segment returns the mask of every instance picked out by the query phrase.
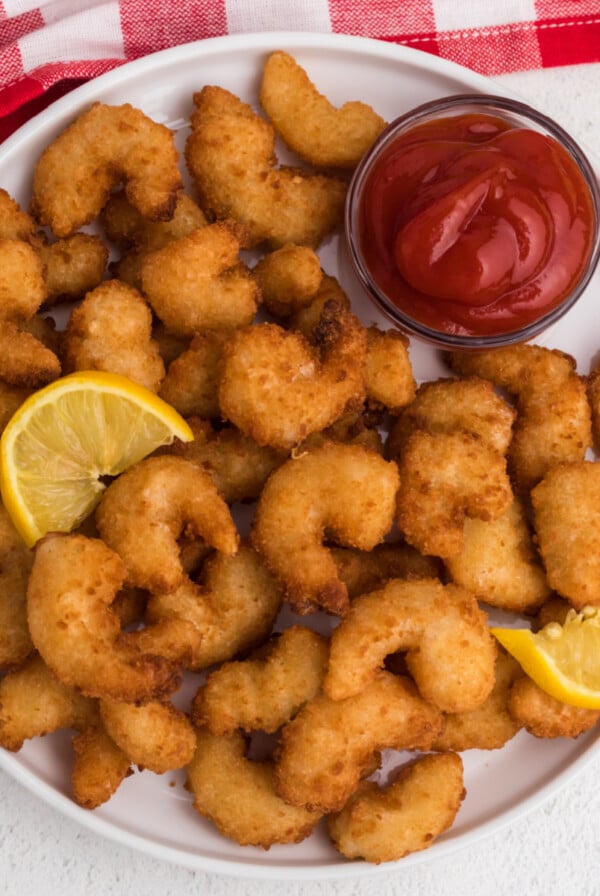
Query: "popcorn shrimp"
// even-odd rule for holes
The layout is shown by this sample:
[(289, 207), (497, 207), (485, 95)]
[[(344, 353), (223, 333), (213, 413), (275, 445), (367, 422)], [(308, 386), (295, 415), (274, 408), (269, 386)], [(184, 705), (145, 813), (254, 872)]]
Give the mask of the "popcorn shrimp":
[(208, 474), (183, 458), (164, 455), (148, 458), (131, 467), (112, 482), (105, 492), (96, 512), (96, 520), (99, 532), (105, 543), (120, 555), (126, 565), (128, 584), (155, 592), (173, 592), (185, 580), (177, 540), (184, 534), (203, 539), (216, 549), (227, 554), (235, 553), (238, 546), (238, 534), (228, 507)]
[(164, 400), (173, 405), (178, 412), (186, 417), (196, 416), (207, 419), (218, 419), (220, 415), (218, 392), (224, 348), (233, 331), (224, 328), (206, 331), (195, 335), (187, 346), (169, 365), (159, 393)]
[(361, 404), (364, 397), (366, 342), (365, 329), (356, 317), (332, 302), (326, 305), (315, 333), (315, 348), (301, 334), (287, 331), (274, 324), (264, 323), (236, 331), (225, 348), (219, 391), (219, 400), (223, 416), (260, 444), (285, 449), (291, 449), (312, 433), (322, 430), (341, 416), (352, 401)]
[(98, 216), (113, 189), (124, 180), (127, 199), (144, 216), (152, 220), (167, 220), (172, 217), (178, 192), (182, 186), (173, 134), (168, 128), (152, 120), (141, 111), (128, 104), (113, 106), (96, 102), (76, 119), (46, 147), (35, 166), (32, 189), (32, 212), (40, 224), (49, 226), (58, 237), (69, 236)]
[(310, 304), (319, 290), (323, 276), (319, 257), (310, 247), (286, 244), (261, 258), (252, 270), (262, 292), (262, 303), (272, 316), (286, 318)]
[(169, 703), (160, 701), (149, 701), (141, 705), (103, 699), (100, 703), (100, 714), (107, 732), (112, 739), (133, 764), (158, 774), (184, 767), (192, 758), (196, 745), (194, 730), (186, 714)]
[(327, 444), (287, 461), (270, 476), (260, 496), (251, 534), (252, 542), (264, 557), (268, 566), (284, 586), (287, 599), (297, 612), (306, 613), (318, 607), (342, 615), (348, 607), (347, 589), (339, 577), (335, 562), (324, 543), (325, 531), (331, 540), (345, 546), (370, 550), (383, 539), (392, 526), (398, 479), (397, 467), (363, 446)]
[(33, 560), (32, 552), (27, 548), (15, 529), (10, 518), (3, 505), (0, 502), (0, 670), (19, 665), (34, 649), (28, 629), (26, 598), (27, 584)]
[(577, 737), (595, 726), (600, 720), (600, 711), (565, 704), (545, 692), (529, 676), (522, 676), (517, 679), (513, 685), (508, 698), (508, 709), (515, 721), (532, 735), (539, 738)]
[(102, 696), (131, 701), (141, 701), (168, 694), (177, 689), (181, 679), (176, 665), (162, 657), (142, 652), (136, 643), (136, 632), (122, 633), (119, 618), (110, 608), (127, 575), (123, 561), (101, 541), (80, 535), (50, 534), (38, 542), (28, 587), (28, 621), (32, 642), (48, 666), (65, 685), (78, 688), (87, 696)]
[(446, 712), (459, 712), (474, 709), (488, 697), (494, 683), (494, 666), (497, 648), (488, 628), (486, 615), (479, 609), (476, 599), (466, 590), (453, 585), (443, 585), (438, 579), (422, 579), (413, 581), (391, 580), (379, 590), (355, 598), (345, 616), (332, 634), (328, 670), (324, 685), (325, 692), (334, 700), (344, 699), (360, 693), (373, 680), (388, 654), (405, 650), (407, 665), (424, 699)]

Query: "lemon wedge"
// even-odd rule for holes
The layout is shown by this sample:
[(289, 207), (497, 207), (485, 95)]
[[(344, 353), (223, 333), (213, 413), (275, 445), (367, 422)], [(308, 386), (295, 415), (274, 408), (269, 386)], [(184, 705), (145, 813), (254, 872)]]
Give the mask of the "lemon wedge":
[(46, 533), (52, 531), (68, 532), (75, 528), (94, 510), (106, 485), (102, 477), (114, 477), (161, 446), (172, 443), (176, 437), (183, 441), (193, 440), (193, 434), (187, 423), (172, 407), (150, 391), (121, 375), (86, 370), (63, 377), (31, 395), (17, 410), (6, 426), (0, 440), (0, 488), (3, 502), (17, 530), (27, 545), (31, 546)]
[(547, 693), (564, 703), (590, 709), (600, 709), (600, 608), (586, 607), (581, 611), (569, 610), (563, 625), (553, 621), (535, 633), (525, 629), (491, 628), (492, 632), (509, 653), (519, 662), (525, 673)]

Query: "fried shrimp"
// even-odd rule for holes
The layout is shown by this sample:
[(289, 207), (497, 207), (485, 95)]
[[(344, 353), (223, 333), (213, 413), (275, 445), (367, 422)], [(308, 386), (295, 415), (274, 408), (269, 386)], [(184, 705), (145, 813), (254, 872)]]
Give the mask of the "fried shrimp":
[(549, 586), (565, 598), (579, 611), (586, 605), (600, 606), (600, 464), (588, 461), (559, 464), (548, 472), (531, 493), (534, 515), (534, 527)]
[(102, 281), (108, 260), (108, 248), (100, 238), (94, 235), (85, 233), (76, 233), (70, 237), (49, 243), (43, 241), (37, 250), (43, 265), (46, 290), (44, 308), (61, 302), (77, 300), (96, 287)]
[(592, 368), (587, 381), (587, 389), (592, 417), (592, 428), (595, 446), (597, 450), (600, 450), (600, 363), (596, 363)]
[(443, 729), (433, 745), (433, 749), (441, 751), (450, 750), (460, 752), (471, 749), (488, 750), (499, 749), (517, 734), (521, 727), (519, 721), (509, 712), (508, 705), (509, 695), (514, 682), (522, 676), (522, 671), (516, 660), (503, 650), (499, 649), (496, 657), (494, 686), (488, 697), (481, 705), (470, 711), (444, 714)]
[(319, 606), (333, 613), (344, 614), (348, 605), (347, 589), (339, 576), (335, 562), (324, 542), (326, 532), (329, 540), (345, 546), (369, 550), (382, 541), (392, 526), (398, 481), (397, 466), (364, 447), (331, 443), (287, 461), (270, 476), (259, 498), (251, 535), (253, 545), (263, 555), (268, 566), (284, 586), (287, 600), (297, 612), (307, 613)]
[(177, 335), (190, 336), (201, 330), (245, 326), (252, 322), (260, 301), (260, 292), (255, 279), (239, 257), (241, 241), (239, 228), (229, 221), (221, 221), (198, 229), (169, 243), (164, 247), (144, 254), (140, 266), (141, 288), (159, 319), (163, 322), (167, 329)]
[(388, 457), (400, 456), (410, 435), (416, 430), (423, 430), (432, 433), (464, 432), (475, 436), (501, 455), (506, 454), (512, 437), (512, 428), (516, 415), (515, 411), (495, 390), (490, 382), (479, 377), (472, 376), (462, 379), (446, 378), (420, 384), (413, 401), (399, 413), (392, 424), (386, 444), (386, 453)]
[(391, 784), (381, 789), (375, 782), (363, 781), (339, 813), (328, 816), (327, 821), (329, 833), (337, 850), (350, 859), (362, 858), (375, 864), (398, 860), (411, 853), (428, 848), (445, 831), (451, 827), (466, 794), (463, 778), (463, 762), (456, 752), (444, 752), (420, 757), (402, 768)]
[(33, 560), (31, 551), (27, 548), (15, 529), (10, 518), (3, 505), (0, 502), (0, 670), (17, 666), (29, 655), (33, 648), (28, 628), (26, 598), (27, 584)]
[(220, 418), (220, 409), (218, 394), (224, 348), (231, 336), (231, 331), (227, 329), (218, 329), (196, 334), (186, 348), (169, 365), (160, 389), (160, 396), (185, 417), (195, 416), (209, 420)]
[(157, 392), (166, 372), (157, 344), (152, 337), (152, 314), (146, 302), (137, 291), (118, 280), (108, 280), (88, 293), (81, 304), (71, 312), (64, 337), (63, 346), (65, 372), (84, 370), (101, 370), (123, 375), (152, 391)]
[(164, 450), (167, 454), (180, 456), (193, 463), (209, 473), (221, 495), (228, 504), (257, 499), (269, 475), (288, 458), (287, 453), (281, 450), (259, 445), (234, 427), (225, 427), (215, 430), (209, 421), (192, 416), (187, 421), (194, 434), (194, 439), (186, 443), (178, 441)]
[(257, 846), (267, 850), (275, 844), (300, 842), (311, 833), (323, 814), (316, 810), (290, 805), (278, 796), (275, 789), (272, 760), (253, 760), (246, 757), (247, 745), (243, 734), (237, 731), (227, 736), (212, 735), (206, 728), (198, 728), (197, 733), (197, 749), (188, 769), (188, 786), (194, 797), (194, 807), (201, 816), (211, 821), (222, 835), (244, 846)]
[(260, 648), (247, 659), (223, 664), (209, 675), (206, 683), (197, 693), (193, 701), (192, 720), (197, 727), (206, 724), (213, 734), (229, 735), (238, 727), (247, 732), (259, 730), (272, 734), (290, 720), (307, 701), (315, 697), (321, 687), (325, 675), (328, 652), (328, 642), (324, 637), (304, 627), (295, 625), (282, 632), (264, 648)]
[(38, 541), (27, 591), (29, 629), (33, 643), (52, 672), (66, 685), (78, 688), (84, 695), (130, 701), (142, 701), (170, 694), (180, 686), (181, 679), (177, 666), (163, 657), (143, 652), (137, 645), (137, 632), (122, 633), (118, 615), (110, 608), (126, 577), (126, 569), (121, 559), (101, 541), (80, 535), (51, 534)]
[(261, 290), (263, 307), (275, 317), (286, 318), (311, 304), (321, 285), (323, 274), (319, 257), (311, 247), (286, 244), (261, 258), (252, 270)]
[(31, 243), (35, 242), (36, 230), (36, 225), (32, 217), (24, 211), (5, 189), (0, 188), (0, 240), (16, 240)]
[(223, 416), (258, 443), (284, 449), (295, 447), (312, 433), (324, 429), (340, 417), (352, 402), (360, 405), (364, 397), (365, 381), (366, 331), (356, 317), (333, 303), (326, 304), (315, 332), (315, 346), (311, 345), (301, 334), (284, 330), (276, 324), (264, 323), (236, 331), (225, 347), (219, 391), (219, 400)]
[(509, 471), (518, 491), (527, 492), (539, 482), (550, 468), (561, 462), (582, 460), (587, 450), (592, 445), (590, 407), (587, 399), (585, 382), (577, 373), (574, 359), (563, 352), (529, 344), (521, 344), (492, 351), (471, 353), (454, 353), (449, 357), (452, 368), (460, 373), (473, 374), (486, 378), (515, 397), (518, 411), (508, 455)]
[(126, 565), (128, 584), (155, 592), (175, 591), (185, 578), (177, 542), (182, 534), (203, 539), (217, 550), (227, 554), (235, 553), (238, 546), (238, 534), (228, 507), (218, 492), (210, 476), (195, 465), (181, 458), (164, 455), (145, 459), (121, 474), (106, 490), (96, 512), (96, 521), (101, 537), (122, 559)]
[(40, 224), (49, 226), (58, 237), (68, 237), (98, 216), (114, 188), (124, 181), (127, 199), (143, 216), (152, 220), (167, 220), (172, 217), (178, 192), (182, 186), (173, 134), (167, 127), (153, 121), (141, 111), (128, 104), (112, 106), (96, 102), (73, 122), (46, 147), (34, 169), (32, 192), (32, 212)]
[(508, 709), (515, 721), (534, 736), (539, 738), (576, 737), (594, 727), (600, 719), (600, 711), (582, 708), (565, 704), (545, 692), (527, 676), (521, 676), (513, 685), (508, 698)]
[(345, 616), (332, 634), (328, 669), (324, 684), (325, 693), (336, 701), (356, 695), (365, 689), (383, 667), (386, 655), (406, 650), (406, 664), (423, 698), (445, 712), (460, 712), (476, 709), (489, 695), (494, 685), (494, 666), (497, 648), (488, 628), (486, 615), (479, 609), (476, 599), (466, 590), (453, 585), (444, 585), (437, 579), (406, 580), (389, 580), (382, 589), (354, 598)]
[(21, 240), (9, 239), (0, 239), (0, 321), (12, 320), (16, 322), (26, 320), (33, 316), (41, 306), (46, 296), (46, 290), (42, 263), (37, 252), (30, 244)]
[[(201, 635), (200, 642), (185, 661), (185, 666), (193, 671), (200, 671), (220, 662), (230, 660), (239, 653), (254, 647), (268, 638), (282, 603), (282, 591), (258, 554), (243, 543), (235, 555), (215, 554), (206, 561), (197, 582), (187, 579), (175, 592), (151, 596), (146, 609), (146, 622), (160, 631), (160, 625), (166, 620), (183, 620), (193, 625)], [(160, 650), (165, 655), (169, 655), (164, 643)]]
[(48, 348), (34, 335), (11, 320), (3, 320), (0, 315), (0, 378), (10, 385), (18, 388), (37, 389), (49, 383), (61, 375), (61, 363), (55, 352)]
[(274, 248), (293, 243), (316, 248), (341, 222), (347, 186), (341, 179), (275, 164), (275, 130), (247, 104), (225, 89), (215, 86), (207, 86), (194, 95), (195, 110), (191, 119), (192, 130), (185, 147), (185, 156), (188, 168), (199, 194), (201, 207), (209, 216), (221, 219), (231, 217), (247, 228), (247, 249), (264, 242)]
[(126, 703), (110, 700), (100, 700), (100, 714), (107, 733), (133, 764), (158, 774), (186, 766), (192, 759), (196, 746), (196, 740), (194, 730), (186, 714), (169, 703), (158, 701), (150, 701), (140, 706), (132, 703)]
[(319, 93), (305, 71), (291, 55), (282, 51), (276, 51), (270, 54), (264, 66), (259, 96), (262, 107), (279, 135), (290, 148), (309, 164), (325, 167), (353, 168), (386, 125), (384, 119), (375, 112), (371, 106), (359, 101), (346, 102), (339, 108), (335, 108), (327, 98)]
[(108, 801), (117, 790), (123, 780), (132, 773), (130, 760), (114, 742), (100, 723), (84, 729), (74, 738), (72, 744), (75, 754), (75, 761), (71, 775), (74, 800), (83, 808), (93, 810)]
[(296, 716), (283, 728), (276, 757), (275, 772), (278, 793), (290, 804), (324, 812), (338, 812), (356, 788), (363, 773), (368, 767), (375, 752), (384, 748), (428, 750), (442, 725), (441, 713), (422, 699), (408, 679), (381, 671), (366, 688), (355, 696), (336, 701), (323, 694), (318, 695), (304, 706)]
[(495, 519), (506, 511), (512, 502), (513, 497), (504, 457), (487, 446), (475, 436), (464, 432), (434, 433), (418, 430), (410, 436), (398, 461), (400, 480), (397, 504), (397, 520), (399, 528), (407, 541), (423, 553), (447, 559), (460, 553), (464, 541), (463, 531), (465, 518), (470, 517), (486, 520)]
[(445, 560), (446, 568), (454, 582), (468, 589), (480, 600), (492, 606), (519, 613), (532, 612), (543, 604), (550, 596), (550, 590), (542, 563), (535, 547), (524, 504), (516, 498), (506, 512), (494, 520), (466, 519), (464, 523), (462, 548), (458, 554)]
[(439, 577), (442, 571), (442, 565), (436, 558), (424, 556), (411, 546), (402, 541), (381, 543), (369, 551), (331, 546), (330, 552), (338, 570), (339, 576), (346, 586), (351, 600), (360, 595), (380, 588), (391, 578), (414, 579)]
[(366, 385), (367, 401), (382, 406), (395, 414), (411, 402), (415, 395), (416, 385), (408, 351), (409, 340), (397, 330), (381, 330), (374, 325), (367, 329)]

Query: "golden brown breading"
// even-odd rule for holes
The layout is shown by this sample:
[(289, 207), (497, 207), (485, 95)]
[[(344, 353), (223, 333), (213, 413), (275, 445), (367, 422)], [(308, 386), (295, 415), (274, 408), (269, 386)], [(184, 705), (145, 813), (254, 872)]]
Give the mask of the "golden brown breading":
[(515, 659), (502, 649), (498, 649), (496, 658), (494, 686), (488, 697), (482, 704), (471, 711), (445, 714), (443, 729), (433, 745), (434, 750), (454, 750), (458, 752), (471, 749), (488, 750), (499, 749), (517, 733), (521, 726), (518, 720), (511, 715), (508, 709), (508, 699), (512, 686), (516, 679), (522, 676), (521, 668)]
[(128, 104), (113, 106), (96, 102), (78, 117), (45, 148), (34, 168), (32, 191), (32, 212), (40, 224), (50, 226), (58, 238), (69, 236), (97, 217), (115, 187), (124, 180), (127, 199), (143, 215), (152, 220), (168, 220), (172, 217), (178, 192), (182, 186), (173, 134), (167, 127), (152, 120), (142, 112)]
[(148, 220), (128, 200), (123, 190), (111, 194), (101, 213), (100, 220), (108, 239), (122, 246), (141, 252), (147, 252), (162, 248), (172, 241), (188, 234), (208, 224), (206, 217), (195, 201), (182, 190), (177, 193), (172, 219), (165, 221)]
[(264, 242), (274, 248), (293, 243), (317, 248), (323, 239), (341, 223), (347, 185), (341, 179), (275, 164), (275, 130), (247, 104), (225, 89), (215, 86), (206, 86), (193, 96), (196, 108), (191, 119), (192, 130), (185, 147), (186, 162), (200, 197), (200, 204), (208, 215), (221, 219), (232, 217), (246, 227), (248, 248)]
[(411, 402), (415, 395), (416, 385), (408, 352), (409, 340), (397, 330), (381, 330), (374, 325), (367, 329), (366, 388), (368, 401), (384, 407), (394, 414)]
[(266, 563), (285, 588), (286, 598), (297, 612), (306, 613), (320, 606), (333, 613), (344, 614), (348, 604), (347, 589), (339, 577), (335, 563), (324, 542), (326, 532), (329, 542), (369, 550), (382, 541), (392, 526), (398, 479), (397, 466), (362, 446), (330, 443), (289, 460), (272, 473), (259, 498), (251, 535), (253, 545), (264, 556)]
[(600, 719), (600, 711), (582, 708), (565, 704), (545, 692), (527, 676), (522, 676), (512, 686), (508, 701), (508, 708), (513, 718), (531, 734), (539, 738), (576, 737), (594, 727)]
[(260, 292), (255, 278), (239, 258), (240, 242), (239, 229), (227, 220), (202, 227), (189, 234), (173, 240), (163, 247), (144, 254), (140, 264), (141, 289), (158, 317), (169, 331), (180, 336), (191, 336), (203, 329), (239, 327), (251, 324), (260, 301)]
[(402, 410), (392, 424), (386, 444), (386, 453), (389, 458), (399, 456), (410, 435), (417, 429), (433, 433), (465, 432), (475, 436), (495, 451), (504, 455), (508, 449), (512, 435), (512, 426), (517, 413), (496, 392), (490, 382), (475, 376), (471, 376), (464, 379), (441, 379), (420, 385), (412, 402)]
[(519, 613), (535, 611), (550, 595), (550, 590), (542, 564), (535, 548), (524, 505), (519, 499), (515, 499), (506, 512), (494, 520), (465, 519), (463, 530), (463, 543), (459, 554), (446, 559), (445, 564), (452, 580), (471, 591), (480, 600), (492, 606)]
[(28, 243), (21, 240), (9, 239), (0, 239), (0, 321), (3, 325), (5, 321), (21, 322), (33, 316), (41, 306), (46, 296), (46, 287), (42, 262), (36, 250)]
[(231, 331), (227, 329), (220, 329), (196, 334), (183, 352), (170, 363), (160, 389), (160, 396), (185, 417), (197, 416), (208, 419), (219, 419), (220, 409), (218, 394), (224, 348), (231, 337)]
[(13, 415), (24, 401), (31, 393), (30, 389), (16, 386), (12, 386), (0, 379), (0, 434)]
[(189, 763), (195, 751), (196, 741), (194, 730), (186, 714), (169, 703), (158, 701), (149, 701), (141, 706), (131, 703), (124, 703), (112, 700), (100, 700), (100, 714), (107, 732), (112, 739), (133, 764), (158, 774), (183, 767)]
[(25, 324), (22, 329), (13, 320), (0, 320), (0, 378), (10, 385), (18, 388), (37, 389), (57, 379), (61, 374), (61, 365), (58, 356), (37, 338), (25, 329)]
[(400, 651), (406, 652), (407, 666), (423, 698), (445, 712), (465, 712), (476, 708), (489, 696), (494, 684), (494, 667), (497, 648), (487, 624), (487, 617), (479, 608), (476, 600), (468, 591), (451, 584), (445, 586), (437, 579), (423, 579), (411, 581), (391, 579), (381, 589), (355, 598), (345, 616), (332, 633), (328, 669), (324, 684), (324, 692), (334, 700), (341, 700), (357, 694), (366, 688), (383, 666), (387, 655)]
[(272, 734), (290, 720), (306, 702), (316, 696), (321, 687), (325, 675), (328, 653), (328, 640), (314, 631), (295, 624), (273, 638), (269, 643), (241, 661), (225, 663), (209, 674), (206, 684), (197, 691), (192, 708), (192, 720), (196, 726), (206, 725), (213, 734), (229, 735), (238, 727), (247, 732), (261, 730)]
[(548, 472), (544, 478), (533, 490), (531, 495), (534, 512), (534, 526), (549, 585), (572, 604), (577, 609), (581, 609), (586, 605), (600, 605), (600, 464), (596, 462), (581, 461), (558, 465)]
[(198, 582), (188, 580), (172, 594), (153, 595), (148, 602), (146, 619), (151, 627), (169, 619), (180, 619), (192, 623), (201, 634), (201, 640), (189, 659), (185, 659), (186, 667), (198, 672), (220, 662), (230, 660), (238, 654), (254, 647), (268, 638), (282, 603), (282, 591), (258, 554), (243, 543), (235, 555), (216, 554), (205, 562)]
[(384, 748), (428, 750), (441, 729), (442, 719), (441, 713), (421, 698), (410, 680), (382, 671), (360, 694), (336, 702), (322, 693), (305, 705), (290, 723), (283, 727), (276, 757), (275, 772), (278, 792), (288, 803), (326, 812), (339, 811), (356, 788), (374, 752)]
[(108, 260), (108, 248), (98, 236), (85, 233), (76, 233), (70, 237), (50, 243), (45, 242), (40, 245), (38, 250), (44, 269), (46, 292), (44, 303), (46, 307), (62, 301), (77, 300), (93, 289), (102, 281)]
[(33, 555), (16, 531), (4, 507), (0, 502), (0, 670), (19, 665), (34, 648), (28, 631), (26, 597), (28, 579), (33, 561)]
[(0, 188), (0, 240), (18, 240), (26, 242), (35, 243), (36, 231), (36, 226), (32, 217), (24, 211), (5, 189)]
[(269, 760), (251, 760), (246, 757), (247, 744), (241, 731), (227, 736), (212, 735), (205, 727), (197, 730), (197, 749), (188, 769), (188, 786), (194, 797), (193, 804), (198, 813), (212, 822), (222, 835), (244, 846), (257, 846), (266, 850), (278, 843), (298, 843), (311, 833), (323, 813), (317, 811), (290, 805), (278, 796), (275, 790), (273, 763)]
[(381, 789), (375, 782), (363, 781), (339, 813), (328, 816), (327, 822), (330, 835), (337, 850), (350, 859), (362, 858), (376, 864), (398, 860), (411, 853), (428, 848), (445, 831), (451, 827), (466, 793), (463, 780), (463, 763), (457, 753), (445, 752), (420, 757), (403, 767), (391, 783)]
[(160, 355), (158, 345), (152, 338), (152, 315), (150, 309), (140, 293), (118, 280), (110, 280), (98, 286), (86, 295), (82, 303), (71, 312), (63, 342), (64, 371), (97, 370), (119, 374), (136, 382), (153, 392), (157, 392), (165, 375), (164, 363)]
[(306, 72), (290, 54), (279, 50), (270, 54), (264, 65), (259, 95), (261, 105), (279, 135), (290, 148), (309, 164), (324, 167), (353, 168), (387, 124), (368, 104), (358, 101), (345, 102), (340, 108), (335, 108), (325, 96), (319, 93)]
[(75, 760), (71, 777), (72, 781), (73, 797), (76, 803), (86, 809), (95, 809), (110, 799), (124, 779), (132, 773), (131, 765), (129, 759), (110, 737), (101, 724), (86, 728), (73, 739), (73, 748), (75, 752)]
[(397, 523), (405, 539), (422, 553), (447, 558), (458, 555), (462, 549), (464, 520), (468, 517), (487, 520), (496, 518), (505, 512), (512, 502), (513, 497), (504, 457), (473, 435), (465, 432), (433, 433), (417, 430), (409, 438), (399, 459), (400, 483), (397, 505)]
[(261, 258), (252, 270), (261, 290), (263, 305), (269, 313), (276, 317), (286, 318), (311, 304), (321, 285), (323, 274), (319, 257), (310, 247), (286, 244)]
[(390, 579), (434, 578), (440, 575), (442, 571), (441, 563), (435, 558), (425, 556), (403, 541), (381, 543), (369, 551), (331, 546), (330, 553), (336, 565), (339, 576), (346, 586), (350, 599), (380, 588)]
[(350, 300), (335, 277), (323, 273), (320, 286), (309, 305), (296, 311), (286, 323), (290, 329), (300, 331), (308, 341), (312, 341), (314, 332), (318, 325), (325, 306), (329, 301), (333, 300), (339, 308), (348, 311), (352, 310)]
[(453, 353), (449, 358), (452, 368), (459, 372), (484, 377), (516, 397), (518, 413), (509, 450), (509, 471), (518, 490), (528, 492), (555, 465), (561, 462), (583, 459), (587, 449), (591, 447), (591, 416), (584, 379), (577, 374), (575, 360), (563, 352), (525, 343), (491, 351), (467, 353)]
[(259, 444), (288, 449), (298, 445), (311, 433), (321, 431), (342, 416), (351, 403), (361, 407), (365, 392), (366, 331), (356, 317), (332, 302), (325, 306), (315, 336), (315, 346), (311, 345), (301, 334), (283, 329), (275, 324), (265, 323), (237, 330), (225, 346), (221, 379), (219, 387), (219, 402), (223, 416)]

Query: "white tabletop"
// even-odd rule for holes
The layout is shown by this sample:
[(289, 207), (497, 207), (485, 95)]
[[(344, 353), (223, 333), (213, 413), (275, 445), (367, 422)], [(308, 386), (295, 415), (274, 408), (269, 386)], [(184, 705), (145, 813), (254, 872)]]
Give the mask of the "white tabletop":
[[(149, 896), (179, 896), (196, 893), (211, 896), (276, 896), (284, 887), (287, 895), (385, 896), (400, 893), (416, 896), (500, 896), (517, 893), (531, 896), (600, 896), (600, 760), (596, 760), (547, 802), (500, 831), (452, 855), (403, 868), (400, 861), (395, 872), (354, 880), (294, 883), (235, 879), (188, 870), (129, 850), (93, 834), (62, 816), (0, 770), (0, 896)], [(600, 159), (600, 64), (513, 74), (496, 79), (521, 94), (524, 99), (555, 118)]]

